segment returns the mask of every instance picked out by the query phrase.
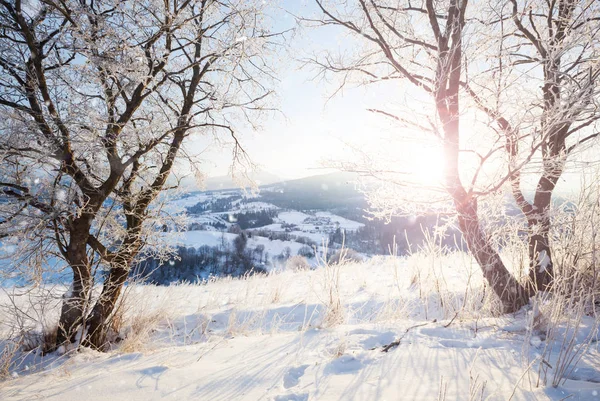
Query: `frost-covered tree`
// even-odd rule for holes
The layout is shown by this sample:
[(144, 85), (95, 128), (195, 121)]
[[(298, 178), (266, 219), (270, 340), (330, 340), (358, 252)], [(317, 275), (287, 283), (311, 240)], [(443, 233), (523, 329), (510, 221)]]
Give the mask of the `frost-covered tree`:
[[(514, 200), (526, 219), (531, 286), (534, 291), (548, 289), (553, 280), (553, 256), (550, 237), (552, 197), (558, 182), (565, 171), (567, 160), (591, 144), (598, 135), (599, 103), (600, 88), (597, 84), (600, 74), (600, 3), (592, 0), (559, 0), (555, 1), (531, 0), (512, 0), (493, 4), (490, 11), (494, 17), (487, 24), (495, 33), (497, 51), (490, 60), (494, 76), (464, 84), (465, 89), (483, 111), (488, 114), (504, 137), (508, 161), (508, 171), (504, 179), (493, 185), (495, 190), (508, 180)], [(523, 190), (522, 178), (524, 174), (535, 176), (532, 200), (528, 200)]]
[[(224, 133), (234, 141), (234, 158), (241, 160), (246, 157), (236, 135), (236, 121), (249, 122), (263, 112), (273, 72), (267, 63), (268, 52), (278, 44), (279, 35), (269, 32), (263, 13), (264, 2), (235, 0), (139, 1), (2, 1), (0, 5), (0, 95), (2, 168), (0, 183), (2, 194), (0, 231), (7, 241), (19, 242), (12, 251), (28, 261), (45, 255), (36, 252), (34, 241), (42, 241), (69, 265), (73, 273), (72, 289), (65, 295), (58, 329), (57, 346), (73, 340), (84, 322), (87, 330), (86, 343), (98, 348), (104, 346), (106, 326), (133, 262), (146, 243), (159, 244), (164, 223), (161, 192), (169, 185), (167, 180), (189, 136), (195, 133), (206, 135)], [(94, 265), (98, 263), (108, 266), (109, 272), (99, 299), (94, 303), (91, 297)]]
[[(470, 251), (479, 264), (486, 279), (503, 304), (505, 311), (515, 311), (527, 302), (527, 292), (506, 267), (483, 228), (478, 213), (478, 167), (469, 178), (461, 170), (464, 160), (464, 93), (462, 87), (467, 75), (466, 60), (473, 55), (470, 46), (477, 39), (472, 27), (477, 15), (470, 16), (468, 0), (420, 1), (338, 0), (315, 0), (321, 18), (305, 19), (307, 24), (338, 27), (363, 44), (340, 55), (329, 53), (318, 54), (310, 60), (325, 76), (333, 74), (343, 75), (343, 85), (359, 78), (361, 84), (374, 85), (406, 83), (414, 99), (424, 99), (432, 113), (420, 117), (408, 103), (401, 105), (409, 110), (406, 116), (399, 116), (392, 111), (377, 109), (373, 111), (390, 117), (435, 138), (440, 144), (443, 154), (443, 191), (451, 201), (458, 220), (458, 224)], [(395, 193), (388, 198), (375, 199), (374, 206), (389, 214), (401, 206)], [(385, 171), (354, 164), (345, 167), (391, 181)], [(481, 163), (498, 152), (492, 147), (484, 153)]]
[[(400, 156), (381, 164), (365, 151), (360, 162), (343, 163), (341, 167), (379, 178), (385, 184), (368, 196), (376, 216), (427, 211), (429, 204), (446, 205), (444, 198), (450, 199), (466, 244), (507, 311), (515, 310), (525, 303), (531, 293), (549, 288), (553, 275), (550, 231), (552, 194), (565, 169), (569, 155), (593, 143), (597, 136), (599, 55), (600, 33), (599, 2), (589, 0), (510, 0), (499, 2), (456, 0), (433, 1), (339, 0), (315, 0), (321, 14), (321, 18), (305, 20), (308, 24), (339, 27), (364, 46), (348, 50), (342, 55), (324, 52), (310, 59), (323, 76), (342, 75), (342, 86), (354, 81), (366, 85), (393, 87), (401, 100), (396, 107), (374, 107), (371, 111), (390, 118), (400, 125), (398, 138), (408, 138), (406, 131), (418, 132), (440, 146), (444, 160), (439, 166), (443, 196), (438, 198), (435, 191), (425, 191), (425, 197), (419, 197), (415, 189), (422, 177), (411, 178), (400, 166)], [(497, 251), (498, 244), (486, 229), (487, 216), (480, 216), (482, 200), (491, 198), (507, 185), (523, 215), (530, 265), (527, 285), (523, 286), (506, 268)], [(522, 187), (535, 176), (534, 196), (530, 201)]]

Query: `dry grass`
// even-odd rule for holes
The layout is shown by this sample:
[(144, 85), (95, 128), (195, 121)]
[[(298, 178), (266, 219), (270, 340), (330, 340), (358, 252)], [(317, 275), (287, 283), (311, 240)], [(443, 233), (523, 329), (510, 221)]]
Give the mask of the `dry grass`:
[(341, 338), (337, 344), (333, 347), (327, 350), (328, 355), (329, 354), (330, 359), (335, 359), (339, 358), (346, 353), (348, 346), (346, 338)]
[(35, 331), (31, 331), (23, 334), (20, 341), (22, 350), (25, 352), (28, 352), (36, 350), (40, 350), (44, 354), (48, 352), (53, 349), (56, 343), (57, 330), (57, 326), (50, 326), (42, 329), (41, 332)]
[(125, 327), (125, 332), (123, 336), (123, 341), (120, 343), (119, 350), (126, 353), (132, 352), (147, 351), (151, 346), (151, 334), (158, 328), (159, 324), (165, 320), (167, 315), (163, 310), (156, 310), (151, 312), (142, 311), (131, 316), (127, 319)]
[(11, 373), (11, 369), (18, 354), (20, 350), (20, 345), (18, 342), (6, 340), (2, 345), (2, 349), (0, 352), (0, 380), (5, 379), (9, 377)]
[(337, 263), (330, 263), (325, 261), (321, 261), (322, 266), (320, 267), (321, 277), (321, 291), (320, 298), (324, 306), (324, 313), (321, 322), (321, 327), (332, 327), (346, 322), (346, 311), (342, 301), (342, 290), (340, 282), (340, 275), (347, 263), (342, 259)]
[(162, 323), (166, 323), (172, 316), (174, 311), (170, 309), (171, 302), (168, 296), (174, 292), (170, 287), (154, 298), (144, 293), (143, 286), (137, 285), (130, 285), (123, 293), (117, 304), (111, 320), (111, 326), (114, 331), (110, 337), (122, 339), (119, 345), (119, 351), (124, 352), (141, 352), (149, 350), (152, 346), (151, 336)]

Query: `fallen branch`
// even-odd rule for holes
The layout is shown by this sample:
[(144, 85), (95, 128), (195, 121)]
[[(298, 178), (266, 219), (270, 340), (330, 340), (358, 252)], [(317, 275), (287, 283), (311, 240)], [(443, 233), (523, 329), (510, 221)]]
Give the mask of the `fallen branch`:
[(390, 350), (398, 346), (409, 331), (415, 328), (424, 326), (430, 323), (431, 322), (426, 322), (420, 324), (409, 327), (404, 332), (401, 337), (387, 345), (383, 346), (381, 351), (386, 353)]

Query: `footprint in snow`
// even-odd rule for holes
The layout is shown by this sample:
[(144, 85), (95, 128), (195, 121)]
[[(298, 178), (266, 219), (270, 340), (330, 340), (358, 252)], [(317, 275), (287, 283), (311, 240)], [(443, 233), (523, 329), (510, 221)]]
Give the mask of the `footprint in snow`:
[(283, 380), (283, 384), (284, 388), (288, 389), (292, 387), (297, 386), (299, 382), (299, 379), (303, 376), (305, 371), (309, 365), (304, 365), (296, 367), (290, 368), (285, 374)]
[(168, 370), (168, 367), (164, 366), (155, 366), (137, 370), (141, 376), (136, 380), (136, 386), (139, 388), (145, 387), (144, 382), (148, 379), (154, 382), (154, 389), (158, 390), (159, 386), (159, 382), (162, 374)]
[(160, 375), (169, 369), (165, 366), (154, 366), (152, 367), (145, 368), (139, 370), (139, 373), (145, 376), (149, 376), (152, 377)]
[(289, 394), (276, 396), (273, 400), (274, 401), (308, 401), (308, 393), (304, 393), (302, 394)]
[(345, 354), (334, 360), (327, 365), (324, 371), (325, 374), (332, 374), (336, 375), (353, 373), (363, 368), (363, 363), (359, 360), (354, 357), (355, 356)]

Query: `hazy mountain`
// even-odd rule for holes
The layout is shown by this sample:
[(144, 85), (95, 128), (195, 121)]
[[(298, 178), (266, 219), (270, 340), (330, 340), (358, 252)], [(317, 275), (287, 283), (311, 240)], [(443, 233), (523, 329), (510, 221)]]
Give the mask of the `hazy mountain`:
[(365, 207), (365, 196), (356, 187), (358, 176), (352, 173), (337, 172), (286, 181), (261, 187), (261, 200), (286, 208), (301, 210), (312, 209), (330, 210), (351, 207)]
[[(194, 177), (189, 176), (181, 180), (181, 186), (184, 190), (189, 192), (202, 191), (210, 191), (230, 189), (236, 189), (240, 188), (239, 184), (234, 182), (231, 176), (220, 176), (207, 178), (204, 182), (204, 187), (199, 187)], [(260, 171), (250, 176), (255, 181), (258, 186), (269, 185), (284, 181), (281, 177), (266, 171)]]

